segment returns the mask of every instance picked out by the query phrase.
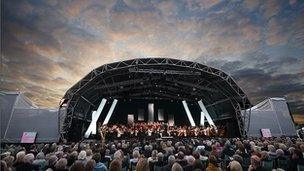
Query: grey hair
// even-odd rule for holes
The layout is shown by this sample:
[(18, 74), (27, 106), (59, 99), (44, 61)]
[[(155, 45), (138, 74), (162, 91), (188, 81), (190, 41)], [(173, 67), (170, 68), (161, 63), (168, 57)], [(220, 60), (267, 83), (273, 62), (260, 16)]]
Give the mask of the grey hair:
[(23, 159), (24, 163), (29, 163), (30, 164), (34, 161), (35, 157), (34, 154), (30, 153), (28, 154), (26, 154)]
[(168, 162), (169, 164), (173, 164), (175, 162), (175, 158), (174, 155), (170, 155), (168, 158)]

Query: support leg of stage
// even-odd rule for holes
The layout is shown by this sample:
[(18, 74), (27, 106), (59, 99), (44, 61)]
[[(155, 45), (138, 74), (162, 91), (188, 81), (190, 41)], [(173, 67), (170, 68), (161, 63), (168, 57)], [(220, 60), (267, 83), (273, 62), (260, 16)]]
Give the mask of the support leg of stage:
[(108, 123), (113, 113), (115, 108), (118, 101), (117, 99), (113, 99), (115, 100), (113, 101), (108, 113), (103, 123), (103, 125), (109, 124)]
[(86, 132), (85, 133), (84, 137), (87, 138), (89, 137), (91, 133), (94, 134), (96, 134), (96, 124), (99, 117), (105, 105), (107, 100), (103, 98), (97, 110), (98, 111), (93, 111), (92, 114), (92, 120)]
[(205, 107), (201, 99), (199, 102), (198, 100), (198, 103), (202, 111), (201, 114), (204, 113), (204, 116), (206, 116), (207, 121), (209, 124), (210, 125), (216, 126), (215, 125), (213, 121)]
[(191, 126), (195, 126), (195, 123), (192, 116), (187, 104), (185, 100), (183, 101), (182, 102), (182, 103), (187, 115), (190, 122)]

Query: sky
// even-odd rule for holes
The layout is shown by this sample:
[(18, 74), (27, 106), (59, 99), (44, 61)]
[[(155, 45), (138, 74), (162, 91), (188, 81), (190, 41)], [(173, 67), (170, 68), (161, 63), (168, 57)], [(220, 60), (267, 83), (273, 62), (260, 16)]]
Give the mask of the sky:
[(246, 93), (253, 104), (257, 103), (269, 97), (283, 97), (287, 99), (293, 114), (304, 114), (304, 0), (282, 0), (192, 0), (187, 1), (139, 0), (39, 0), (3, 0), (1, 6), (1, 79), (0, 90), (25, 92), (28, 97), (37, 105), (44, 108), (54, 108), (58, 106), (60, 100), (68, 89), (93, 69), (107, 63), (142, 57), (168, 57), (186, 60), (194, 61), (220, 69), (232, 76)]

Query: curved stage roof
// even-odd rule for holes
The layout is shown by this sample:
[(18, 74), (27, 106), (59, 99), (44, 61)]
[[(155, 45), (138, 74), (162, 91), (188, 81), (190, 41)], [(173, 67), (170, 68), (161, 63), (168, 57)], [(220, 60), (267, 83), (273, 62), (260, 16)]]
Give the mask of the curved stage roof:
[(240, 135), (246, 136), (246, 125), (248, 118), (241, 115), (241, 110), (247, 109), (252, 106), (247, 96), (244, 92), (236, 83), (232, 77), (220, 70), (195, 62), (166, 58), (141, 58), (106, 64), (101, 66), (93, 70), (87, 75), (68, 90), (63, 98), (63, 102), (67, 104), (67, 113), (63, 123), (62, 131), (63, 135), (67, 135), (67, 133), (75, 129), (84, 126), (78, 124), (85, 123), (90, 121), (91, 111), (96, 109), (102, 98), (113, 99), (143, 99), (166, 100), (176, 100), (197, 101), (202, 100), (207, 109), (219, 117), (224, 113), (229, 112), (233, 117), (237, 119)]

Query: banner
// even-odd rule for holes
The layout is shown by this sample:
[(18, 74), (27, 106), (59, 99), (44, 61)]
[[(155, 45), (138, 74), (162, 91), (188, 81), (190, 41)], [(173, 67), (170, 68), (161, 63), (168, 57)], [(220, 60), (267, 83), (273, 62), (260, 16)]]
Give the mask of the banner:
[(21, 143), (34, 143), (35, 141), (35, 137), (36, 139), (37, 132), (23, 132), (22, 138), (21, 139)]
[(262, 137), (263, 137), (267, 138), (272, 137), (271, 132), (269, 128), (263, 128), (265, 129), (261, 129)]

